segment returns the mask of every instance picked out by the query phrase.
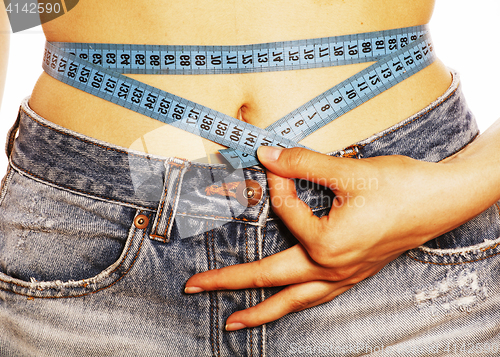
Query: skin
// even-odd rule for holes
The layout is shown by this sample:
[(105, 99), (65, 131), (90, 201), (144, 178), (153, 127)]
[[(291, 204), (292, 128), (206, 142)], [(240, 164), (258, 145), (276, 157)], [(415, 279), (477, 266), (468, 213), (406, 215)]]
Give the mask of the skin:
[[(282, 150), (277, 148), (260, 147), (258, 152), (260, 161), (267, 168), (272, 207), (298, 240), (298, 244), (284, 251), (255, 262), (208, 271), (193, 276), (186, 283), (186, 294), (204, 291), (286, 286), (283, 290), (257, 305), (229, 316), (226, 322), (226, 330), (230, 331), (271, 322), (287, 314), (330, 301), (359, 282), (374, 275), (388, 263), (403, 253), (461, 225), (500, 200), (500, 119), (463, 151), (439, 163), (422, 162), (403, 156), (385, 156), (355, 160), (332, 157), (299, 148)], [(309, 207), (297, 197), (291, 178), (301, 178), (327, 185), (339, 197), (327, 216), (321, 218), (315, 217)], [(350, 187), (337, 187), (336, 183), (352, 177), (378, 183), (361, 189)], [(358, 197), (363, 197), (363, 206), (355, 203)]]
[(1, 106), (1, 101), (3, 94), (6, 76), (6, 72), (8, 60), (9, 46), (10, 32), (9, 21), (6, 13), (4, 9), (4, 5), (0, 5), (0, 108)]
[[(439, 163), (427, 163), (400, 156), (389, 156), (356, 160), (336, 158), (301, 149), (274, 150), (266, 147), (259, 148), (259, 159), (267, 167), (273, 208), (300, 242), (294, 247), (256, 262), (199, 273), (186, 282), (186, 294), (214, 290), (280, 286), (287, 287), (257, 306), (232, 314), (227, 320), (227, 331), (251, 327), (275, 320), (293, 311), (299, 311), (331, 300), (360, 281), (373, 275), (402, 253), (460, 225), (500, 199), (500, 121), (458, 154)], [(298, 1), (290, 7), (290, 1), (237, 1), (207, 1), (204, 8), (195, 0), (150, 1), (147, 9), (135, 1), (115, 0), (85, 0), (69, 13), (43, 26), (48, 41), (223, 45), (267, 42), (339, 35), (426, 24), (432, 14), (433, 0), (402, 0)], [(221, 76), (132, 76), (140, 80), (259, 126), (265, 126), (369, 64), (300, 71)], [(216, 152), (218, 145), (182, 132), (78, 91), (42, 74), (32, 94), (30, 106), (42, 116), (65, 127), (115, 144), (166, 156), (178, 156), (194, 159)], [(445, 91), (452, 79), (440, 60), (434, 64), (342, 117), (302, 142), (314, 149), (325, 152), (344, 147), (392, 125), (419, 111)], [(332, 185), (331, 189), (341, 198), (327, 216), (317, 219), (305, 204), (297, 198), (290, 178), (305, 178)], [(351, 178), (375, 179), (379, 184), (362, 191), (333, 186), (342, 179)], [(2, 48), (0, 86), (4, 85), (7, 35), (0, 38)], [(348, 204), (362, 195), (365, 203), (362, 207)], [(206, 18), (208, 22), (201, 24), (199, 18)], [(180, 11), (182, 6), (191, 10)], [(462, 189), (474, 186), (474, 190)]]
[[(48, 41), (169, 44), (236, 45), (323, 37), (388, 29), (425, 24), (430, 20), (434, 1), (395, 0), (305, 1), (280, 1), (250, 0), (235, 1), (161, 0), (149, 1), (146, 8), (143, 2), (120, 0), (83, 0), (67, 14), (42, 26)], [(304, 103), (369, 65), (363, 64), (308, 70), (245, 74), (189, 76), (131, 75), (139, 80), (261, 127), (271, 124)], [(40, 115), (58, 124), (84, 134), (125, 147), (165, 156), (175, 156), (194, 160), (215, 154), (222, 146), (159, 122), (87, 94), (42, 74), (32, 93), (29, 105)], [(450, 73), (439, 60), (427, 68), (328, 125), (300, 142), (316, 151), (327, 152), (342, 148), (382, 130), (414, 114), (445, 92), (451, 81)]]

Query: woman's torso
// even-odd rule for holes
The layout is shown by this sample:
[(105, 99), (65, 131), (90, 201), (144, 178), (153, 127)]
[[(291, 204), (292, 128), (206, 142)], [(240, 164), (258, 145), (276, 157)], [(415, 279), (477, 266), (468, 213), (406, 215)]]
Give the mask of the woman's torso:
[[(434, 0), (415, 0), (283, 1), (246, 0), (232, 1), (155, 0), (142, 3), (128, 0), (83, 0), (66, 15), (43, 25), (48, 41), (198, 45), (235, 45), (314, 38), (413, 26), (427, 23), (431, 16)], [(369, 65), (355, 65), (282, 72), (218, 75), (129, 75), (141, 81), (261, 127), (265, 127), (314, 97)], [(58, 124), (86, 135), (122, 146), (164, 156), (175, 156), (195, 160), (214, 153), (222, 146), (87, 94), (42, 74), (32, 93), (30, 105), (38, 114)], [(450, 74), (439, 60), (432, 65), (319, 130), (300, 143), (319, 151), (326, 152), (344, 147), (399, 122), (423, 108), (444, 92), (451, 82)]]

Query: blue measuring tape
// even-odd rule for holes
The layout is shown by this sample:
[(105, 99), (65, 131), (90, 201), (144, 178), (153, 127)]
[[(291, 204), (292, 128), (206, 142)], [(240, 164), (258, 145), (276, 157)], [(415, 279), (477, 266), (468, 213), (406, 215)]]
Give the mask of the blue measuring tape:
[(427, 31), (425, 25), (407, 28), (342, 36), (293, 41), (279, 42), (234, 46), (199, 46), (143, 45), (51, 42), (54, 46), (96, 65), (124, 74), (178, 74), (182, 75), (246, 73), (304, 69), (352, 64), (370, 61), (377, 61), (416, 40)]
[[(52, 77), (88, 93), (226, 146), (230, 148), (220, 152), (234, 168), (241, 168), (259, 164), (254, 154), (260, 145), (267, 145), (285, 147), (304, 147), (297, 142), (335, 119), (424, 68), (434, 61), (431, 41), (424, 26), (320, 39), (282, 42), (242, 46), (176, 46), (52, 43), (46, 43), (43, 68)], [(312, 68), (377, 61), (369, 67), (311, 100), (268, 127), (263, 129), (125, 76), (120, 73), (179, 74), (200, 74), (241, 73)]]

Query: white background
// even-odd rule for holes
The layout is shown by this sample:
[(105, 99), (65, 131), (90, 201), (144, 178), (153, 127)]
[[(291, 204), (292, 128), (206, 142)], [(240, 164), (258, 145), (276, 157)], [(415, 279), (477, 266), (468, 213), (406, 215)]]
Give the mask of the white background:
[[(430, 24), (431, 32), (437, 55), (446, 65), (459, 71), (465, 95), (482, 132), (500, 116), (500, 20), (500, 0), (436, 0), (435, 12)], [(7, 80), (0, 113), (0, 148), (3, 148), (7, 131), (15, 120), (19, 105), (22, 99), (28, 96), (42, 70), (41, 65), (44, 42), (41, 26), (11, 35), (11, 42)], [(7, 163), (5, 155), (0, 150), (0, 177), (4, 174)]]

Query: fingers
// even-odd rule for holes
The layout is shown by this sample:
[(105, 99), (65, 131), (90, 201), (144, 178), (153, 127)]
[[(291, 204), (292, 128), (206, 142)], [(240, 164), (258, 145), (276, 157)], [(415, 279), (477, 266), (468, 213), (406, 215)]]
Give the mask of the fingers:
[(253, 327), (274, 321), (292, 312), (300, 311), (306, 308), (318, 305), (325, 302), (330, 301), (336, 296), (350, 288), (350, 286), (342, 286), (342, 283), (334, 282), (336, 283), (321, 281), (309, 281), (311, 282), (293, 285), (286, 288), (257, 305), (245, 310), (239, 311), (229, 316), (226, 322), (226, 330), (232, 331), (248, 327)]
[(294, 181), (276, 175), (270, 172), (267, 173), (270, 195), (270, 200), (274, 211), (282, 220), (292, 233), (305, 247), (309, 251), (312, 242), (318, 243), (318, 233), (321, 223), (319, 218), (315, 216), (310, 208), (306, 203), (299, 199), (297, 195)]
[(323, 279), (327, 279), (326, 272), (311, 259), (308, 254), (302, 246), (298, 244), (288, 249), (258, 261), (249, 263), (230, 266), (215, 270), (211, 270), (192, 276), (186, 283), (185, 292), (189, 294), (203, 291), (220, 290), (235, 290), (242, 289), (280, 286), (300, 283), (312, 280)]
[(226, 322), (226, 330), (232, 331), (244, 328), (253, 327), (274, 321), (292, 312), (298, 312), (330, 301), (351, 288), (356, 284), (365, 279), (376, 274), (389, 261), (385, 261), (354, 276), (341, 281), (311, 281), (299, 284), (291, 285), (257, 305), (245, 310), (239, 311), (229, 316)]
[(360, 161), (334, 157), (301, 148), (282, 149), (273, 147), (261, 146), (257, 151), (259, 159), (266, 168), (272, 172), (280, 176), (290, 178), (299, 178), (304, 179), (335, 189), (338, 182), (339, 178), (347, 178), (357, 174)]
[(334, 290), (334, 291), (322, 298), (305, 306), (301, 309), (300, 310), (296, 310), (296, 312), (299, 312), (309, 308), (323, 304), (328, 302), (332, 300), (336, 297), (340, 295), (354, 286), (354, 284), (350, 284), (352, 285), (345, 285), (338, 288)]

